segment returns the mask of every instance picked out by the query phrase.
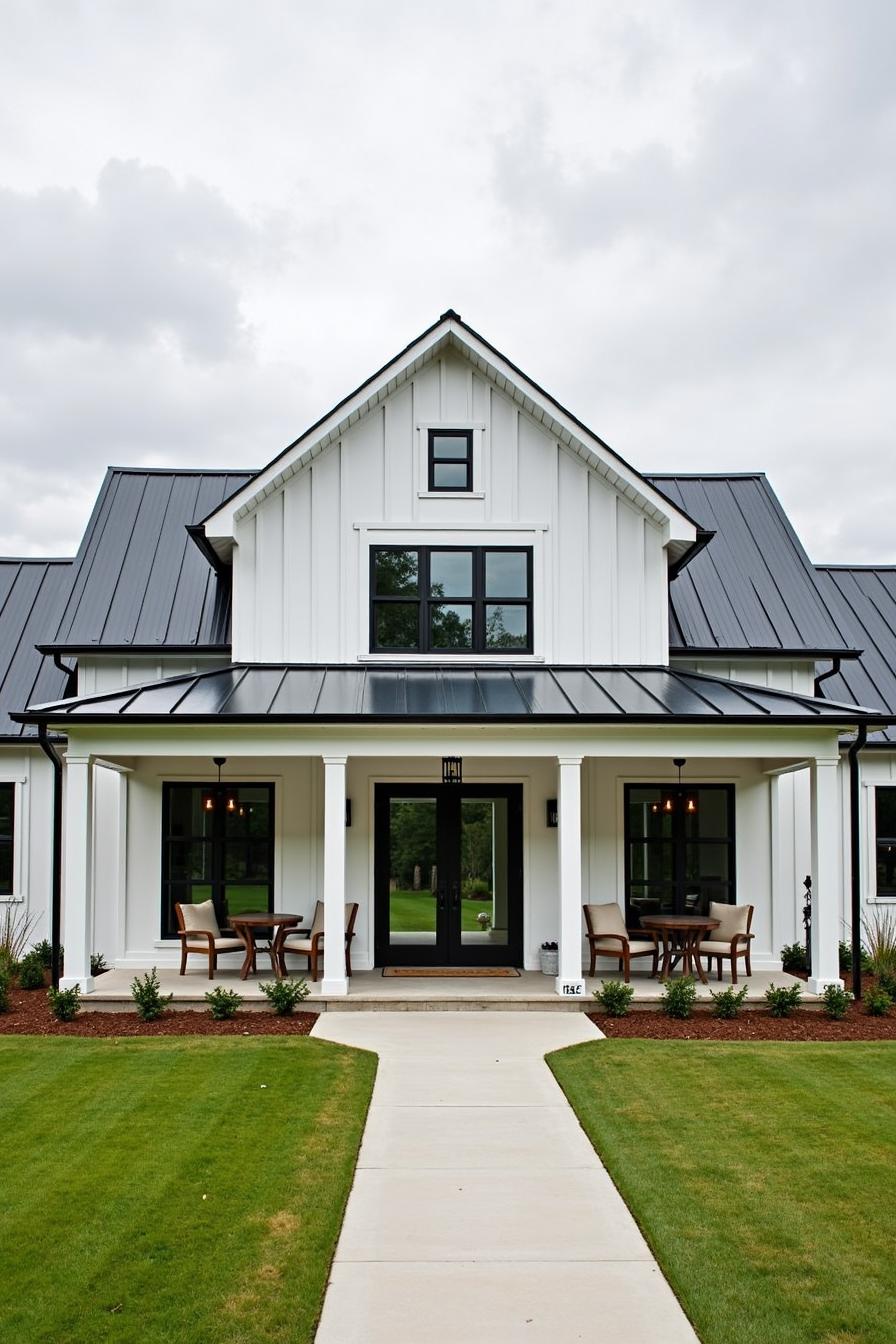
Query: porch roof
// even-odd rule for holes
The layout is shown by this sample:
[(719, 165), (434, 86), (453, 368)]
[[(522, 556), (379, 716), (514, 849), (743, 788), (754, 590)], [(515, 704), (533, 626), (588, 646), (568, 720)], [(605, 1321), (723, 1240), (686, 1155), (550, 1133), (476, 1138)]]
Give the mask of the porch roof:
[(857, 725), (881, 726), (894, 722), (894, 715), (769, 688), (762, 688), (664, 666), (516, 666), (379, 664), (375, 666), (234, 664), (227, 668), (182, 675), (120, 690), (37, 705), (14, 717), (23, 722), (43, 720), (57, 724), (117, 723), (136, 724), (227, 722), (335, 723), (364, 721), (399, 722), (534, 722), (746, 724)]

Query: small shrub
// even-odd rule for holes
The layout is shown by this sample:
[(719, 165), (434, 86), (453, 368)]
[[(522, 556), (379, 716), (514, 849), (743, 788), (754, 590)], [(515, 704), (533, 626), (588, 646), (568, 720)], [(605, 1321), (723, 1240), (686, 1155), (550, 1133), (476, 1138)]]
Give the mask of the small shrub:
[(205, 994), (205, 1001), (208, 1005), (211, 1017), (217, 1021), (232, 1019), (243, 1003), (243, 998), (235, 991), (226, 989), (220, 986)]
[(485, 879), (479, 878), (468, 878), (462, 885), (462, 895), (464, 898), (487, 897), (491, 897), (491, 890), (490, 885)]
[(683, 976), (675, 979), (670, 979), (666, 982), (663, 995), (660, 1002), (662, 1011), (669, 1017), (677, 1019), (686, 1019), (690, 1017), (696, 1000), (696, 986), (693, 976)]
[[(852, 967), (852, 943), (840, 941), (839, 946), (839, 968), (842, 974), (851, 971)], [(870, 971), (870, 959), (864, 947), (862, 947), (860, 953), (860, 969), (863, 971)]]
[(869, 968), (878, 978), (883, 974), (896, 974), (896, 915), (891, 909), (875, 908), (864, 922), (865, 942), (868, 952)]
[(826, 987), (823, 993), (824, 1010), (829, 1018), (840, 1020), (844, 1018), (853, 999), (852, 994), (839, 985), (831, 984)]
[(807, 957), (805, 945), (798, 943), (783, 946), (781, 950), (782, 967), (785, 973), (805, 972), (807, 964)]
[(34, 945), (29, 954), (39, 959), (44, 969), (50, 969), (52, 964), (52, 945), (48, 940), (44, 939)]
[(310, 991), (309, 986), (303, 978), (297, 981), (289, 980), (277, 981), (260, 985), (261, 989), (268, 999), (276, 1015), (280, 1016), (292, 1014), (297, 1005), (307, 998)]
[(44, 966), (40, 956), (30, 951), (19, 964), (18, 971), (18, 977), (19, 987), (23, 990), (33, 990), (45, 988), (45, 975)]
[(173, 995), (162, 995), (160, 991), (160, 983), (156, 967), (142, 977), (136, 977), (131, 986), (131, 994), (135, 1004), (137, 1013), (141, 1020), (149, 1022), (154, 1021), (161, 1017), (165, 1009), (172, 999)]
[(712, 1012), (714, 1017), (721, 1019), (731, 1019), (736, 1018), (747, 996), (748, 991), (746, 985), (737, 991), (732, 986), (719, 992), (710, 991), (713, 1002)]
[(877, 978), (877, 987), (883, 990), (896, 1002), (896, 974), (884, 971)]
[(80, 1010), (80, 987), (76, 985), (68, 989), (60, 990), (51, 987), (47, 993), (50, 1009), (54, 1017), (61, 1022), (72, 1021), (77, 1015)]
[(92, 953), (90, 959), (90, 971), (92, 976), (98, 976), (106, 972), (110, 969), (103, 955), (98, 953)]
[(866, 1015), (875, 1016), (887, 1016), (893, 1004), (893, 999), (885, 990), (878, 987), (873, 987), (864, 995), (864, 1007)]
[(773, 984), (766, 990), (765, 997), (772, 1016), (778, 1018), (785, 1018), (790, 1016), (799, 1005), (802, 994), (800, 985), (778, 987)]
[(602, 987), (594, 990), (593, 996), (598, 1003), (610, 1017), (622, 1017), (628, 1014), (634, 994), (634, 988), (629, 984), (625, 984), (617, 980), (607, 980)]
[(9, 971), (4, 968), (0, 968), (0, 1013), (9, 1011), (10, 1003), (9, 993), (11, 981), (11, 976)]

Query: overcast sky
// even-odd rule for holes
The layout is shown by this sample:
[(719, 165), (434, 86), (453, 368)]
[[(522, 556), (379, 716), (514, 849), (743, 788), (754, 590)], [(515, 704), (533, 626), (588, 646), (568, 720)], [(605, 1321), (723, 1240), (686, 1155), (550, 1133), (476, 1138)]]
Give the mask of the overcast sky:
[(241, 0), (0, 0), (0, 553), (74, 553), (106, 464), (260, 466), (450, 306), (641, 470), (766, 470), (815, 560), (896, 561), (893, 392), (896, 345), (896, 4), (891, 0), (610, 0), (468, 3)]

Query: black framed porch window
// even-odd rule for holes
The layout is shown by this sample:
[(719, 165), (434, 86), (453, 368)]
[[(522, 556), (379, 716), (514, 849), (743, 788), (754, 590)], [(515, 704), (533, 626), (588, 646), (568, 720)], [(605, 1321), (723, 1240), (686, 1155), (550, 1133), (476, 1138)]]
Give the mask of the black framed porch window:
[(875, 794), (876, 892), (877, 897), (896, 899), (896, 787), (876, 787)]
[(733, 785), (666, 786), (655, 784), (629, 784), (625, 786), (625, 867), (626, 917), (629, 927), (638, 928), (641, 914), (706, 914), (710, 901), (734, 903), (736, 899), (735, 878), (735, 798)]
[(473, 488), (473, 430), (430, 429), (428, 433), (428, 490), (433, 491), (470, 492)]
[(13, 894), (13, 876), (15, 827), (15, 783), (0, 783), (0, 895), (8, 896)]
[(532, 548), (506, 547), (376, 547), (371, 549), (370, 647), (372, 652), (470, 654), (532, 653)]
[(205, 783), (166, 782), (163, 787), (161, 937), (177, 937), (177, 922), (173, 904), (198, 903), (212, 899), (220, 927), (226, 927), (233, 914), (263, 913), (274, 909), (274, 784), (228, 783), (219, 787)]

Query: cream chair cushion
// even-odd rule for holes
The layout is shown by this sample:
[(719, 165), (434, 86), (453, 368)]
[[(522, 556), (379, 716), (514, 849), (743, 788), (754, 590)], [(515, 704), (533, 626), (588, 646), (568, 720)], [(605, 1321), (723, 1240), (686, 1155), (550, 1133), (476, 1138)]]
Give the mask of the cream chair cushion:
[(282, 945), (282, 950), (286, 951), (306, 954), (310, 954), (312, 950), (312, 942), (310, 938), (302, 938), (295, 937), (285, 939)]
[[(731, 941), (725, 942), (717, 940), (709, 940), (699, 943), (699, 951), (701, 955), (731, 957)], [(735, 952), (735, 956), (745, 956), (749, 944), (745, 942), (737, 945)]]
[(626, 926), (619, 904), (612, 902), (601, 904), (590, 904), (586, 906), (590, 920), (592, 933), (597, 936), (609, 934), (628, 937)]
[[(621, 955), (623, 945), (618, 941), (604, 943), (600, 940), (595, 940), (593, 946), (598, 953), (617, 957)], [(656, 946), (653, 941), (629, 940), (628, 945), (630, 955), (635, 956), (654, 952)]]
[[(214, 939), (214, 947), (216, 951), (245, 951), (245, 946), (240, 938), (220, 936)], [(186, 943), (187, 949), (206, 952), (208, 948), (208, 942), (192, 942), (187, 938)]]
[(746, 934), (748, 930), (749, 915), (750, 907), (730, 905), (726, 903), (710, 902), (708, 914), (709, 918), (719, 920), (719, 928), (711, 930), (711, 941), (722, 943), (727, 942), (729, 951), (732, 939), (738, 934)]
[[(185, 931), (189, 932), (198, 931), (211, 933), (215, 936), (216, 940), (222, 935), (216, 918), (213, 901), (209, 899), (203, 902), (194, 904), (184, 902), (181, 906), (181, 910)], [(237, 944), (242, 945), (239, 939)]]

